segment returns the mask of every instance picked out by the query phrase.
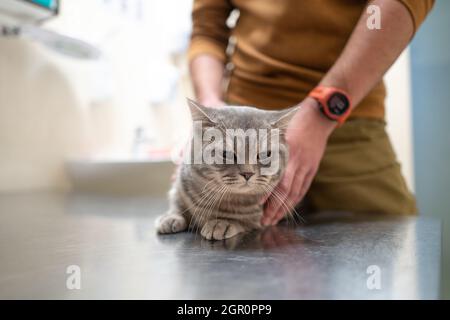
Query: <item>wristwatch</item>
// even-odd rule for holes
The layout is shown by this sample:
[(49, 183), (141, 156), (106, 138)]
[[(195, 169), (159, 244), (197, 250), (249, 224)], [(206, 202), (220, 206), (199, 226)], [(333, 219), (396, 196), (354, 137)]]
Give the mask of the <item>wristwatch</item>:
[(350, 114), (351, 110), (351, 100), (348, 94), (344, 91), (337, 88), (332, 87), (320, 86), (316, 86), (308, 95), (318, 101), (320, 109), (326, 117), (332, 120), (336, 121), (341, 125), (343, 124)]

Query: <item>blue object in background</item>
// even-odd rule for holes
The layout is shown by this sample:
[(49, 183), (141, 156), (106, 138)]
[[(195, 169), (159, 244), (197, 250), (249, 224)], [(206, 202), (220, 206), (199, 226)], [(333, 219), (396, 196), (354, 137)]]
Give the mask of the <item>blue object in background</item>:
[(422, 27), (418, 32), (411, 46), (411, 72), (412, 78), (414, 153), (416, 192), (420, 213), (426, 216), (433, 216), (441, 219), (443, 223), (443, 256), (442, 293), (444, 298), (450, 299), (450, 164), (450, 68), (450, 1), (436, 1), (435, 6)]
[(32, 2), (40, 5), (47, 8), (52, 9), (52, 10), (56, 8), (57, 2), (56, 0), (29, 0)]

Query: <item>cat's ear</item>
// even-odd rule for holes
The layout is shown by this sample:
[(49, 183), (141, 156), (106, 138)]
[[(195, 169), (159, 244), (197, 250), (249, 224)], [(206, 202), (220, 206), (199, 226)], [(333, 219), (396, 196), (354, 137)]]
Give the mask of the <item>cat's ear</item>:
[(271, 121), (271, 125), (282, 130), (286, 129), (289, 122), (299, 109), (299, 108), (300, 107), (296, 106), (284, 110), (278, 111), (273, 112), (272, 118)]
[(191, 116), (193, 121), (200, 121), (214, 123), (214, 122), (210, 114), (211, 113), (209, 109), (210, 109), (188, 98), (187, 97), (187, 101), (190, 109)]

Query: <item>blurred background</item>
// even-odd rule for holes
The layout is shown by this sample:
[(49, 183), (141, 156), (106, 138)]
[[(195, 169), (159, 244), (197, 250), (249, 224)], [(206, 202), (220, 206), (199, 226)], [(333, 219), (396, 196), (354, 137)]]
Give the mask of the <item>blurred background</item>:
[[(102, 193), (122, 195), (151, 193), (163, 196), (168, 189), (173, 165), (172, 158), (189, 133), (189, 116), (184, 97), (193, 97), (188, 75), (185, 53), (189, 41), (191, 0), (144, 1), (139, 0), (0, 0), (0, 21), (2, 28), (0, 39), (0, 194), (44, 191)], [(449, 53), (450, 1), (437, 1), (436, 6), (410, 46), (386, 75), (388, 92), (387, 105), (388, 129), (409, 186), (416, 193), (421, 214), (442, 219), (444, 224), (444, 269), (442, 289), (450, 299), (450, 256), (450, 225), (448, 214), (450, 207), (450, 170), (447, 164), (450, 157), (450, 130), (447, 122), (450, 117), (450, 59)]]

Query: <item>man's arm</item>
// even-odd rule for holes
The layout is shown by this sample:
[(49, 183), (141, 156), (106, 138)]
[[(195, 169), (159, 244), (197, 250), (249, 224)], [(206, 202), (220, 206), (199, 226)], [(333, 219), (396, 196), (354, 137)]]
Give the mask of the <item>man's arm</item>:
[(213, 106), (222, 105), (222, 86), (226, 53), (230, 31), (225, 22), (233, 9), (229, 0), (195, 0), (192, 13), (193, 27), (191, 41), (188, 53), (188, 58), (190, 62), (190, 70), (195, 93), (197, 100), (204, 105)]
[(202, 104), (208, 106), (220, 106), (224, 105), (222, 94), (223, 77), (224, 69), (224, 63), (220, 60), (210, 54), (202, 54), (195, 57), (190, 63), (190, 72), (196, 98)]
[[(321, 85), (340, 88), (349, 93), (355, 106), (359, 103), (382, 78), (384, 74), (395, 61), (411, 39), (417, 24), (414, 20), (409, 8), (399, 1), (385, 0), (373, 0), (370, 4), (379, 6), (381, 13), (381, 30), (369, 30), (366, 23), (368, 16), (366, 12), (363, 13), (343, 51), (333, 66), (321, 81)], [(305, 195), (316, 173), (323, 155), (328, 138), (336, 126), (336, 123), (324, 117), (318, 110), (317, 102), (310, 97), (301, 102), (301, 107), (292, 120), (286, 134), (286, 138), (290, 148), (290, 155), (289, 162), (282, 180), (276, 188), (277, 195), (283, 195), (280, 200), (270, 195), (262, 221), (264, 225), (276, 224), (286, 213), (284, 202), (291, 206), (299, 202)], [(432, 2), (423, 0), (417, 0), (417, 2)]]
[(322, 80), (320, 84), (326, 86), (332, 86), (340, 88), (349, 93), (352, 98), (353, 106), (356, 106), (382, 78), (385, 73), (395, 61), (408, 44), (414, 32), (414, 27), (412, 18), (405, 6), (398, 1), (386, 0), (375, 0), (370, 4), (379, 6), (381, 14), (381, 29), (370, 30), (367, 26), (368, 15), (365, 12), (361, 17), (354, 31), (342, 53), (336, 62)]

